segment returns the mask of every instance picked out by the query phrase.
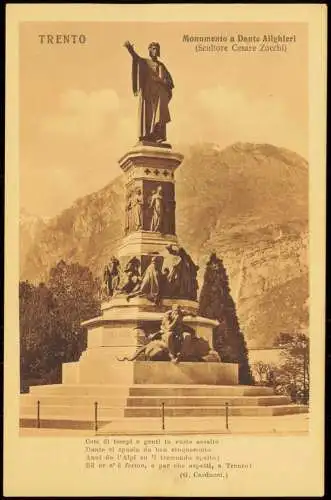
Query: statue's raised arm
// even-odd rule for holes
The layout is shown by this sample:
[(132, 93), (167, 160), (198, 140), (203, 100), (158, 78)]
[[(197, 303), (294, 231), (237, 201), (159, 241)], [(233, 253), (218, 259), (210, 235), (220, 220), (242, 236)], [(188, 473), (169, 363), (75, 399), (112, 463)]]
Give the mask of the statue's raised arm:
[(133, 44), (132, 45), (130, 41), (125, 41), (124, 45), (123, 45), (128, 51), (133, 58), (135, 58), (139, 59), (141, 57), (135, 52)]

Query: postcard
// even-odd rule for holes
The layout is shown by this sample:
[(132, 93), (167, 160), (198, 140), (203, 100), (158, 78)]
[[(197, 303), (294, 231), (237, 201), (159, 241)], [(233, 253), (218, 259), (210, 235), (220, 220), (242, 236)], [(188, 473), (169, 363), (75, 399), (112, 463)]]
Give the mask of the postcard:
[(155, 5), (7, 4), (6, 82), (5, 333), (4, 483), (6, 496), (200, 496), (320, 496), (324, 490), (324, 347), (326, 123), (326, 11), (325, 5)]

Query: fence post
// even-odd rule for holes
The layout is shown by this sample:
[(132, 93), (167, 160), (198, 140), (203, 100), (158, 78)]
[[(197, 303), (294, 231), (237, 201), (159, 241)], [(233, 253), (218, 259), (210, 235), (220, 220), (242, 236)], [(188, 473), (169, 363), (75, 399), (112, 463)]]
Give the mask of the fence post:
[(166, 403), (162, 402), (161, 410), (162, 420), (162, 430), (165, 430), (165, 404)]
[(99, 431), (98, 430), (98, 402), (95, 402), (94, 405), (94, 422), (95, 432)]
[(227, 431), (229, 428), (229, 405), (227, 401), (225, 404), (225, 420), (226, 420), (225, 424)]
[(37, 427), (39, 430), (40, 426), (40, 400), (38, 400), (37, 403)]

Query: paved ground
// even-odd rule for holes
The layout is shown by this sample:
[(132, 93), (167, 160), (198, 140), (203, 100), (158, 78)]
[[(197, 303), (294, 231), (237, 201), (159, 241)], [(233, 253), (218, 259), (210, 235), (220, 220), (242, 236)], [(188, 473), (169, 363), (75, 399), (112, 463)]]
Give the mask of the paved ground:
[[(221, 434), (270, 435), (304, 435), (308, 433), (309, 429), (309, 414), (298, 414), (296, 415), (262, 417), (230, 417), (227, 430), (224, 417), (212, 418), (173, 418), (169, 417), (165, 419), (165, 429), (162, 431), (162, 422), (160, 418), (130, 418), (114, 420), (110, 423), (100, 427), (97, 434), (102, 435), (142, 435), (183, 434), (191, 435), (198, 434)], [(95, 435), (95, 431), (83, 430), (47, 429), (31, 429), (23, 428), (19, 430), (21, 436), (52, 436), (75, 437)]]

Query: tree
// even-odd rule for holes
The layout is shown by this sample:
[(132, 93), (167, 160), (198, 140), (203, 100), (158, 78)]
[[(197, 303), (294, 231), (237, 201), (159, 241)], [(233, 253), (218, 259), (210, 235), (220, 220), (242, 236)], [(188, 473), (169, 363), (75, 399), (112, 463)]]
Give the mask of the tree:
[(275, 381), (276, 365), (269, 363), (267, 363), (260, 361), (257, 362), (252, 365), (252, 370), (255, 381), (259, 385), (274, 386)]
[(36, 286), (26, 281), (20, 283), (19, 288), (20, 310), (20, 358), (21, 380), (38, 379), (45, 383), (60, 381), (61, 366), (63, 362), (77, 361), (86, 346), (86, 329), (81, 326), (81, 322), (92, 317), (97, 316), (100, 312), (100, 302), (98, 294), (98, 283), (88, 268), (75, 264), (67, 264), (61, 260), (50, 272), (49, 278), (46, 284), (42, 283)]
[(298, 403), (308, 404), (309, 400), (309, 339), (305, 334), (301, 333), (287, 334), (289, 333), (282, 333), (277, 338), (275, 342), (275, 346), (281, 349), (280, 354), (280, 362), (278, 365), (260, 362), (254, 363), (253, 368), (254, 374), (257, 382), (262, 385), (266, 385), (274, 388), (276, 394), (281, 394), (289, 396), (293, 402)]
[(281, 348), (281, 361), (280, 366), (281, 374), (278, 374), (277, 381), (280, 387), (286, 393), (291, 396), (293, 401), (303, 403), (308, 403), (309, 399), (310, 372), (309, 367), (310, 362), (309, 357), (309, 338), (303, 333), (282, 333), (275, 339), (275, 346)]
[(215, 253), (212, 253), (209, 260), (206, 265), (204, 280), (199, 301), (199, 314), (205, 317), (218, 320), (220, 325), (215, 327), (213, 332), (214, 348), (219, 354), (223, 362), (239, 363), (239, 382), (242, 384), (253, 384), (253, 379), (248, 361), (248, 352), (244, 336), (240, 328), (236, 312), (236, 307), (230, 293), (228, 278), (222, 260), (217, 257)]
[(58, 322), (55, 326), (56, 340), (56, 351), (61, 353), (62, 362), (77, 361), (81, 355), (82, 351), (86, 349), (87, 341), (86, 328), (81, 327), (81, 322), (96, 316), (100, 314), (100, 302), (98, 292), (98, 282), (93, 276), (88, 267), (82, 266), (77, 263), (67, 264), (62, 260), (56, 266), (51, 269), (47, 285), (52, 294), (55, 304)]
[(26, 281), (19, 284), (20, 331), (20, 363), (21, 379), (27, 379), (44, 377), (49, 372), (56, 367), (56, 356), (52, 353), (53, 335), (54, 337), (53, 327), (56, 322), (56, 309), (52, 294), (45, 284), (41, 282), (37, 287)]

